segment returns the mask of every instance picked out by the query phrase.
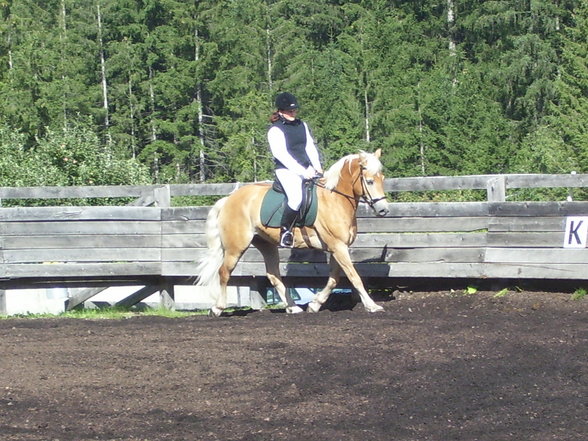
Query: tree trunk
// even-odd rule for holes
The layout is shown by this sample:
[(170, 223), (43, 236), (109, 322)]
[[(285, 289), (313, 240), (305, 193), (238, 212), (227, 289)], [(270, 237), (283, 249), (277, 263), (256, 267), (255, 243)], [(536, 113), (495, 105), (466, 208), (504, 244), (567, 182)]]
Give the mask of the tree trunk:
[(129, 101), (129, 106), (131, 125), (130, 130), (131, 128), (131, 144), (132, 158), (135, 159), (136, 157), (136, 151), (135, 128), (135, 115), (133, 102), (132, 81), (131, 75), (129, 71), (128, 85)]
[(447, 0), (447, 22), (449, 41), (449, 50), (450, 56), (456, 56), (456, 43), (454, 37), (455, 13), (455, 7), (454, 0)]
[(149, 66), (149, 91), (151, 111), (151, 140), (156, 142), (157, 138), (157, 134), (155, 120), (155, 94), (153, 86), (153, 70), (151, 66)]
[(418, 91), (417, 100), (418, 126), (419, 138), (420, 167), (422, 176), (426, 176), (426, 161), (425, 157), (426, 153), (426, 145), (424, 139), (424, 130), (423, 121), (422, 110), (420, 102), (420, 81), (417, 85), (417, 93)]
[(60, 36), (61, 50), (61, 78), (63, 87), (62, 88), (62, 102), (63, 122), (63, 126), (65, 130), (67, 127), (67, 91), (65, 69), (65, 65), (67, 57), (67, 52), (66, 48), (67, 42), (67, 36), (66, 13), (65, 0), (61, 0), (61, 32)]
[[(196, 86), (196, 100), (198, 115), (198, 135), (200, 143), (199, 156), (199, 183), (205, 183), (205, 149), (204, 116), (202, 100), (201, 84), (199, 80)], [(198, 29), (195, 27), (194, 33), (195, 51), (194, 56), (197, 63), (200, 59), (200, 43)]]
[(268, 89), (271, 94), (273, 91), (273, 82), (272, 75), (273, 69), (272, 58), (270, 34), (270, 29), (266, 27), (266, 48), (267, 70), (267, 75)]
[(108, 90), (106, 74), (105, 60), (103, 44), (102, 31), (102, 21), (100, 5), (101, 4), (97, 3), (97, 12), (98, 34), (98, 39), (100, 60), (101, 76), (101, 81), (103, 100), (103, 108), (105, 112), (104, 123), (106, 134), (108, 144), (111, 144), (112, 140), (110, 134), (109, 110), (108, 99)]
[(369, 114), (370, 116), (369, 108), (368, 89), (367, 84), (364, 84), (364, 93), (365, 123), (365, 139), (367, 143), (369, 143), (371, 139), (370, 132), (370, 123)]

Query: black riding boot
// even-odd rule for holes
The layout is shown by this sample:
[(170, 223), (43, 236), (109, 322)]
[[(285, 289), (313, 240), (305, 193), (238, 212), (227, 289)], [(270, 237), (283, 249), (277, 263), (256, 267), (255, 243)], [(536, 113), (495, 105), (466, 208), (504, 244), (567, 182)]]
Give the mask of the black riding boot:
[(293, 210), (286, 204), (281, 220), (281, 231), (280, 246), (289, 248), (293, 247), (293, 236), (292, 229), (298, 215), (298, 211)]

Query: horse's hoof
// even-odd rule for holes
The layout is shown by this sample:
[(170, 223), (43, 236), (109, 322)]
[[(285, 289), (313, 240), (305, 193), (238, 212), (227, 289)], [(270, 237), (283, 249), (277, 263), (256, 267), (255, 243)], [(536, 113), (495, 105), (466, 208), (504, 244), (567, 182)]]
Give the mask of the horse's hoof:
[(220, 317), (223, 311), (223, 310), (214, 306), (209, 310), (208, 315), (210, 317)]
[(372, 313), (381, 312), (385, 311), (383, 307), (376, 304), (373, 305), (373, 306), (365, 308), (367, 312)]
[(314, 302), (310, 302), (307, 307), (307, 312), (312, 313), (317, 313), (320, 311), (321, 305), (321, 304)]
[(298, 306), (290, 306), (286, 308), (286, 312), (289, 314), (295, 314), (302, 313), (303, 311), (303, 309)]

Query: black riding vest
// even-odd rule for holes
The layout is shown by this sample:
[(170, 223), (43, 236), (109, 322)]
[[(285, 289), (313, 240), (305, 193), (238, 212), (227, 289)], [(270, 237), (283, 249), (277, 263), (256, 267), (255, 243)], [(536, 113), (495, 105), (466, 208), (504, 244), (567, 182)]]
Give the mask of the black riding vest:
[[(291, 122), (281, 118), (272, 125), (277, 127), (284, 133), (287, 149), (290, 154), (299, 164), (305, 168), (306, 168), (312, 164), (306, 152), (307, 135), (305, 127), (301, 120), (297, 119)], [(280, 161), (274, 158), (276, 168), (286, 168)]]

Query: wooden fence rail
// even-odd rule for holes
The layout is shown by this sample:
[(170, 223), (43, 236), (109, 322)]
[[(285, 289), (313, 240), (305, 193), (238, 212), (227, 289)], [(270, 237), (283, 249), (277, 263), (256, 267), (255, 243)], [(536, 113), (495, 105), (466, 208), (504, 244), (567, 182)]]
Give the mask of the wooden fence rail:
[[(479, 175), (444, 177), (440, 176), (424, 177), (390, 178), (385, 180), (385, 190), (390, 193), (401, 192), (439, 191), (456, 190), (486, 190), (488, 195), (487, 200), (494, 202), (505, 201), (505, 192), (509, 189), (532, 188), (588, 188), (588, 174), (510, 174), (508, 175)], [(57, 199), (80, 198), (124, 198), (133, 197), (138, 198), (147, 206), (151, 200), (166, 196), (188, 196), (225, 195), (248, 183), (218, 183), (214, 184), (182, 184), (135, 186), (126, 185), (121, 186), (45, 187), (0, 187), (0, 201), (7, 199)]]
[[(588, 279), (588, 251), (587, 247), (588, 201), (508, 202), (494, 200), (509, 188), (562, 187), (570, 188), (588, 187), (588, 175), (500, 175), (496, 176), (478, 176), (387, 179), (385, 187), (390, 191), (418, 191), (464, 189), (487, 189), (489, 197), (487, 202), (454, 202), (390, 203), (390, 216), (377, 219), (365, 205), (358, 210), (358, 237), (351, 250), (353, 260), (368, 285), (390, 285), (392, 279), (419, 278), (514, 279), (559, 279), (583, 281)], [(204, 223), (209, 207), (170, 207), (173, 196), (226, 194), (235, 189), (238, 184), (205, 184), (157, 186), (0, 188), (0, 199), (49, 199), (115, 197), (137, 198), (134, 206), (86, 206), (8, 207), (0, 208), (0, 289), (30, 286), (65, 286), (90, 287), (72, 294), (69, 306), (74, 307), (99, 291), (95, 286), (139, 283), (147, 286), (129, 302), (139, 301), (156, 291), (162, 291), (170, 305), (173, 300), (173, 284), (191, 283), (196, 272), (196, 263), (205, 253)], [(328, 266), (325, 254), (317, 251), (281, 249), (280, 256), (282, 273), (290, 283), (317, 287), (326, 281)], [(233, 283), (255, 287), (266, 281), (263, 260), (256, 249), (248, 249), (234, 272)]]

